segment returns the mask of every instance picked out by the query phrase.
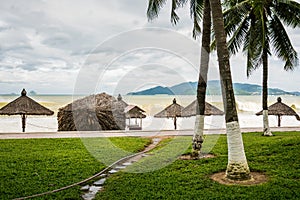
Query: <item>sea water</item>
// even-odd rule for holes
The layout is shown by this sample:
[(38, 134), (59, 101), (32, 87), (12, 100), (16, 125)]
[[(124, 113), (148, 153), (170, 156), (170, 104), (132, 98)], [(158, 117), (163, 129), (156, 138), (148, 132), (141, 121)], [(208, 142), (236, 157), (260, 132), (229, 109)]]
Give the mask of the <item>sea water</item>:
[[(173, 119), (161, 118), (154, 118), (153, 116), (171, 104), (174, 98), (178, 101), (176, 102), (185, 107), (197, 98), (190, 95), (175, 96), (163, 95), (153, 95), (149, 96), (123, 96), (123, 100), (129, 104), (137, 105), (146, 111), (147, 117), (142, 120), (142, 124), (143, 130), (174, 130)], [(80, 98), (81, 96), (74, 97), (70, 95), (63, 96), (51, 95), (38, 95), (30, 97), (55, 112), (54, 116), (27, 116), (26, 122), (26, 132), (50, 132), (57, 131), (57, 115), (58, 109), (66, 105), (76, 99)], [(240, 125), (242, 127), (262, 127), (262, 116), (257, 116), (254, 114), (258, 112), (262, 109), (261, 102), (261, 96), (236, 96), (236, 101)], [(21, 132), (21, 116), (17, 115), (15, 116), (0, 116), (0, 132)], [(225, 121), (224, 116), (207, 116), (205, 119), (205, 128), (209, 129), (225, 127)], [(300, 114), (300, 96), (281, 96), (282, 102), (296, 109), (295, 111)], [(195, 117), (190, 117), (186, 118), (177, 118), (177, 129), (193, 129), (194, 125)], [(300, 126), (300, 121), (297, 121), (294, 116), (282, 116), (282, 127)], [(206, 101), (222, 110), (223, 110), (222, 96), (207, 96)], [(0, 107), (1, 107), (18, 97), (16, 96), (0, 96)], [(269, 122), (271, 127), (277, 127), (277, 116), (269, 116)], [(268, 96), (268, 104), (271, 105), (277, 101), (277, 96)], [(135, 124), (135, 119), (131, 119), (130, 123)], [(137, 120), (138, 124), (141, 120)]]

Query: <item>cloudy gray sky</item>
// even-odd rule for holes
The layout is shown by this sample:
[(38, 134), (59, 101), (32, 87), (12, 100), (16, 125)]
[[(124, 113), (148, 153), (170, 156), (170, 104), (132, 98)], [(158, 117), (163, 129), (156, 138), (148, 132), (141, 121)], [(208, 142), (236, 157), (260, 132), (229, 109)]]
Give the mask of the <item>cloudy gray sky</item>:
[[(43, 0), (18, 0), (12, 1), (0, 0), (0, 93), (18, 93), (23, 88), (45, 94), (71, 94), (75, 91), (79, 93), (91, 93), (104, 91), (112, 94), (117, 93), (126, 93), (131, 91), (144, 89), (156, 85), (168, 86), (187, 81), (196, 81), (198, 72), (199, 42), (191, 39), (192, 24), (188, 12), (188, 7), (179, 10), (180, 21), (178, 26), (171, 26), (169, 18), (169, 4), (162, 10), (160, 17), (152, 22), (148, 22), (146, 16), (147, 0), (112, 0), (108, 1), (100, 0), (53, 0), (49, 1)], [(283, 89), (289, 91), (300, 91), (299, 83), (300, 71), (299, 66), (294, 72), (284, 72), (283, 63), (273, 56), (270, 60), (270, 71), (269, 86)], [(261, 84), (261, 70), (255, 71), (249, 79), (246, 77), (245, 58), (242, 53), (231, 59), (233, 82)], [(288, 29), (291, 39), (296, 50), (300, 54), (300, 29), (294, 30)], [(217, 67), (216, 56), (212, 55), (209, 77), (211, 80), (219, 78)]]

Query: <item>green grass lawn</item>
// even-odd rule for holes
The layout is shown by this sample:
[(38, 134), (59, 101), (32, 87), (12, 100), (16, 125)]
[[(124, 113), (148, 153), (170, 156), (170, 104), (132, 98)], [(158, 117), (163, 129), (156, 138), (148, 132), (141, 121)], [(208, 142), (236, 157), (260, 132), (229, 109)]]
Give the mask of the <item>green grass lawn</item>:
[[(116, 138), (106, 139), (96, 138), (74, 139), (39, 139), (5, 140), (0, 140), (0, 159), (0, 199), (11, 199), (40, 193), (59, 188), (85, 179), (95, 174), (106, 167), (101, 161), (100, 153), (106, 153), (106, 157), (108, 151), (114, 152), (113, 150), (118, 149), (111, 158), (110, 162), (129, 154), (129, 152), (137, 152), (143, 149), (145, 145), (150, 143), (150, 139), (129, 137), (127, 138)], [(78, 186), (52, 195), (48, 195), (36, 199), (80, 199), (81, 193)], [(97, 149), (101, 149), (106, 151), (97, 151)], [(114, 146), (119, 148), (112, 148)]]
[[(260, 185), (252, 186), (225, 186), (211, 180), (209, 176), (215, 172), (225, 171), (227, 163), (227, 150), (226, 135), (221, 135), (211, 152), (217, 156), (213, 158), (198, 160), (176, 160), (165, 167), (160, 169), (143, 173), (132, 173), (120, 172), (110, 177), (105, 184), (105, 190), (97, 195), (97, 199), (127, 199), (219, 199), (300, 199), (300, 132), (276, 133), (274, 137), (262, 137), (260, 133), (249, 133), (243, 134), (245, 149), (249, 165), (251, 170), (265, 173), (268, 178), (268, 182)], [(137, 165), (141, 165), (145, 166), (146, 161), (141, 160)], [(164, 148), (160, 147), (157, 154), (160, 154)], [(191, 138), (185, 139), (183, 137), (182, 142), (185, 143)], [(157, 153), (153, 151), (153, 157)], [(145, 159), (151, 160), (151, 158), (147, 157)], [(168, 147), (171, 151), (173, 149)]]

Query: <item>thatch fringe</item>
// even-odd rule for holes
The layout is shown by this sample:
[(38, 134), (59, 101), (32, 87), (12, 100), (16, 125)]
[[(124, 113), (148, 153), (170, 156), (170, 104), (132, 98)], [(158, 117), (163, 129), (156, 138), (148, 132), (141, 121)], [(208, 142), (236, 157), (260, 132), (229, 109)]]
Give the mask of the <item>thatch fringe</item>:
[(154, 115), (155, 118), (166, 118), (181, 117), (182, 115), (182, 111), (184, 107), (183, 107), (177, 103), (175, 97), (173, 100), (173, 104), (170, 105), (165, 108), (165, 109)]
[[(297, 120), (299, 118), (298, 114), (290, 107), (282, 102), (281, 98), (279, 96), (277, 99), (277, 102), (268, 107), (268, 115), (277, 115), (284, 116), (282, 115), (296, 116)], [(262, 115), (263, 111), (261, 110), (260, 112), (256, 113), (256, 115)]]
[(62, 108), (60, 108), (57, 116), (58, 122), (58, 131), (87, 131), (110, 130), (116, 130), (125, 129), (125, 116), (124, 109), (127, 104), (123, 101), (118, 101), (113, 97), (104, 93), (100, 93), (102, 94), (93, 95), (77, 100), (70, 104)]
[[(182, 117), (186, 117), (195, 116), (197, 110), (198, 104), (197, 100), (194, 100), (192, 103), (185, 107), (182, 111)], [(203, 113), (207, 116), (212, 115), (224, 115), (224, 112), (219, 109), (216, 107), (206, 102), (205, 103), (205, 113)]]
[(26, 97), (26, 92), (24, 88), (21, 93), (21, 96), (6, 105), (0, 109), (0, 115), (24, 115), (22, 114), (29, 115), (52, 115), (55, 113), (54, 112), (47, 108), (41, 105), (37, 102), (27, 96)]

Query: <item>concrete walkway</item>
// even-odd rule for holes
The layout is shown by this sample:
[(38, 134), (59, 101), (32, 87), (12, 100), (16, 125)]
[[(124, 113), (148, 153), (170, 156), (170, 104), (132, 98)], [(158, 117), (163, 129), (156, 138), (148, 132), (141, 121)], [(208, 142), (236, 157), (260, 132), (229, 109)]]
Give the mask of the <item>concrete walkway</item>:
[[(193, 136), (193, 130), (159, 130), (157, 131), (92, 131), (70, 132), (41, 132), (19, 133), (0, 133), (0, 139), (20, 139), (43, 138), (83, 138), (104, 137), (130, 137), (134, 136), (139, 137), (144, 137), (167, 136)], [(300, 131), (300, 127), (271, 127), (271, 131), (277, 132), (290, 131)], [(225, 134), (227, 130), (223, 129), (205, 129), (203, 134)], [(241, 128), (241, 132), (262, 132), (262, 128), (258, 127), (254, 127), (250, 128)]]

